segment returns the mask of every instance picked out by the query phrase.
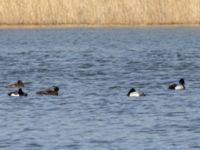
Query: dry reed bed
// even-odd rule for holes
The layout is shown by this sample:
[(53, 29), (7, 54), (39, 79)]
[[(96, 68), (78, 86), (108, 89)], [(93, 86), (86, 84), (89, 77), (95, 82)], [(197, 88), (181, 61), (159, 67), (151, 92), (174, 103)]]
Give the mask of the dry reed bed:
[(75, 24), (98, 25), (122, 25), (155, 24), (200, 24), (200, 0), (0, 0), (0, 24), (3, 25), (59, 25)]

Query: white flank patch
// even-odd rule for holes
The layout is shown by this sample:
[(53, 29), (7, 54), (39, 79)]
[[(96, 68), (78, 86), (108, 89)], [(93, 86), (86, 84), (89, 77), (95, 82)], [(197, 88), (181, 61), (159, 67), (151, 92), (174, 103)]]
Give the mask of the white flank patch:
[(141, 95), (137, 92), (132, 92), (132, 94), (131, 92), (129, 96), (132, 97), (139, 97)]
[(20, 95), (18, 94), (12, 93), (10, 96), (16, 97)]
[(177, 85), (175, 88), (175, 90), (184, 90), (184, 86), (182, 85)]

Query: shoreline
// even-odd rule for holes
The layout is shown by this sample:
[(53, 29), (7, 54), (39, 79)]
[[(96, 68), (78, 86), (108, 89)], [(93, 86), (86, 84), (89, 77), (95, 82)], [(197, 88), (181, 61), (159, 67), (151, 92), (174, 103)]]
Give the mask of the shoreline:
[(113, 27), (132, 27), (167, 26), (191, 26), (200, 24), (200, 0), (178, 0), (180, 1), (172, 0), (98, 0), (86, 0), (84, 1), (76, 0), (12, 0), (0, 0), (0, 24), (1, 28), (76, 28), (80, 28), (88, 27), (86, 28)]
[(133, 28), (154, 27), (200, 27), (200, 24), (152, 24), (148, 25), (143, 24), (139, 25), (126, 25), (116, 24), (102, 25), (98, 25), (82, 24), (79, 25), (75, 24), (58, 25), (60, 24), (56, 25), (0, 25), (0, 29), (27, 29), (42, 28), (46, 29), (51, 28)]

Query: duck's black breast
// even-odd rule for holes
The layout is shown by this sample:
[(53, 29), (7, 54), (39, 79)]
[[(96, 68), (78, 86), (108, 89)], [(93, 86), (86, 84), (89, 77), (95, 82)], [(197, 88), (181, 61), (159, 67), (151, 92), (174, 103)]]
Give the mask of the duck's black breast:
[(28, 96), (28, 94), (26, 93), (21, 94), (23, 95), (19, 95), (22, 96)]

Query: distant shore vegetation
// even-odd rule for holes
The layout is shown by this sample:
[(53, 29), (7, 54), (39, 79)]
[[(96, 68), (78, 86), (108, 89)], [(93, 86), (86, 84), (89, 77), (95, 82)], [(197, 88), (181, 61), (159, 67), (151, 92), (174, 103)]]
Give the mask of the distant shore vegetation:
[(200, 24), (200, 0), (0, 0), (0, 25), (157, 25), (186, 24)]

